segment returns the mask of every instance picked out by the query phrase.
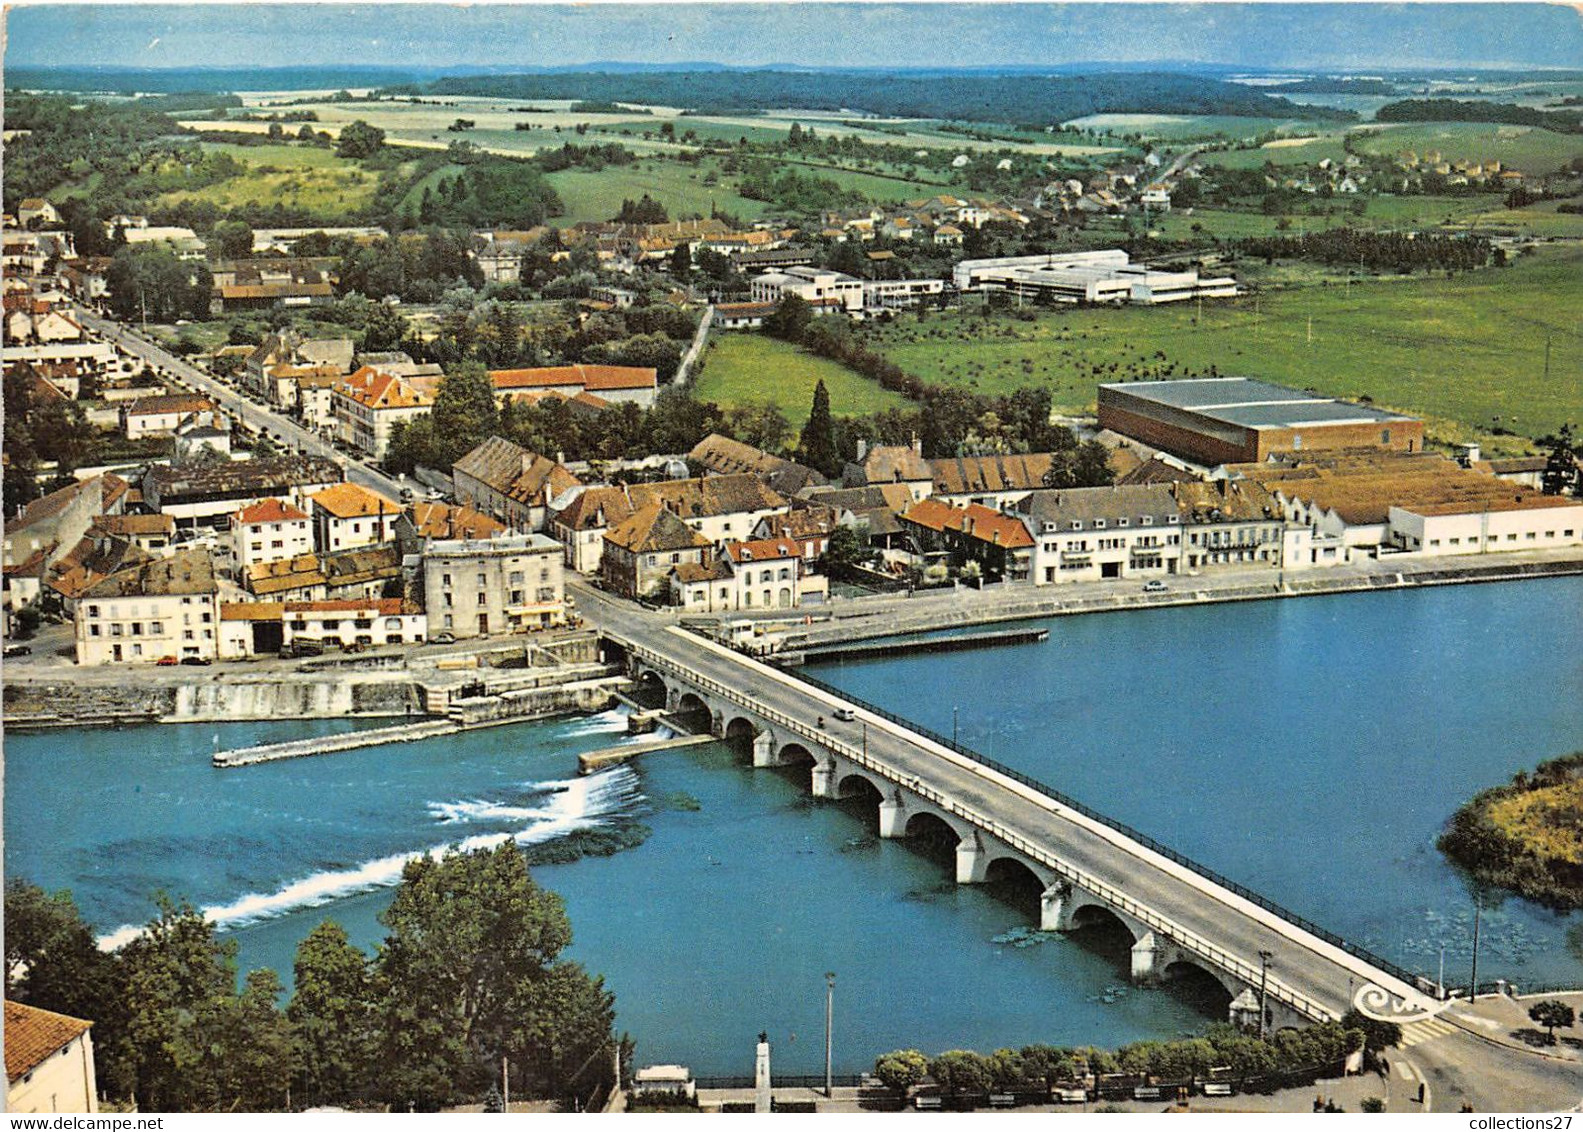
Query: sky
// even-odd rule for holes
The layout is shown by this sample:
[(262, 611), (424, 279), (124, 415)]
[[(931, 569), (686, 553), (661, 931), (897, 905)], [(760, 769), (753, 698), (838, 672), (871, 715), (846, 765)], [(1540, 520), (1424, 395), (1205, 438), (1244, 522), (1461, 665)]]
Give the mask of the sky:
[(1583, 67), (1583, 6), (1547, 3), (1015, 4), (774, 3), (552, 4), (190, 4), (186, 5), (22, 4), (8, 8), (5, 64), (161, 67), (323, 64), (557, 66), (603, 61), (658, 63), (701, 61), (753, 66), (778, 63), (818, 66), (972, 66), (1173, 60), (1267, 68), (1346, 68), (1494, 66)]

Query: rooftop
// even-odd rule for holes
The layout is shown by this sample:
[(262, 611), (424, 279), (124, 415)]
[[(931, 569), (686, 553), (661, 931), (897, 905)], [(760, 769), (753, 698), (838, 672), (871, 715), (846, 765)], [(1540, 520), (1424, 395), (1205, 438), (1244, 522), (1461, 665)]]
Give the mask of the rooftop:
[(7, 999), (4, 1004), (4, 1057), (7, 1082), (16, 1082), (73, 1041), (89, 1031), (91, 1022), (16, 1002)]
[(579, 386), (594, 392), (656, 388), (657, 372), (654, 368), (598, 365), (568, 365), (562, 366), (490, 371), (491, 382), (497, 391), (550, 387)]
[(397, 503), (368, 489), (352, 483), (338, 483), (309, 497), (312, 503), (338, 519), (349, 519), (371, 516), (400, 514), (401, 508)]
[(956, 531), (979, 541), (1010, 549), (1032, 547), (1034, 542), (1025, 525), (1018, 519), (978, 504), (972, 504), (959, 508), (937, 499), (927, 498), (911, 505), (901, 516), (904, 521), (936, 531)]
[(82, 596), (94, 598), (142, 597), (214, 594), (218, 589), (209, 552), (203, 550), (190, 550), (112, 574), (88, 588)]
[(1099, 390), (1116, 392), (1247, 428), (1289, 428), (1312, 424), (1373, 423), (1416, 419), (1403, 415), (1288, 388), (1246, 377), (1226, 377), (1102, 384)]
[(270, 523), (305, 520), (310, 516), (291, 504), (275, 498), (270, 498), (244, 508), (237, 513), (237, 522), (244, 524)]

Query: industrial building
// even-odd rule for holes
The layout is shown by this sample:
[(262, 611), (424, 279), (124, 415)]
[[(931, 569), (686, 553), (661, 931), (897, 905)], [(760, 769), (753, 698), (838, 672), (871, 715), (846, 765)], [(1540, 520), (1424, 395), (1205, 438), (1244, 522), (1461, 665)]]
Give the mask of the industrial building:
[(1103, 384), (1098, 389), (1098, 426), (1204, 466), (1264, 461), (1273, 452), (1366, 448), (1412, 453), (1423, 450), (1423, 422), (1415, 418), (1240, 377)]
[(958, 291), (996, 290), (1032, 300), (1071, 304), (1150, 305), (1208, 297), (1231, 297), (1239, 293), (1233, 277), (1203, 278), (1196, 269), (1163, 271), (1131, 262), (1127, 253), (1117, 248), (1091, 252), (1007, 257), (961, 261), (954, 269), (953, 282)]

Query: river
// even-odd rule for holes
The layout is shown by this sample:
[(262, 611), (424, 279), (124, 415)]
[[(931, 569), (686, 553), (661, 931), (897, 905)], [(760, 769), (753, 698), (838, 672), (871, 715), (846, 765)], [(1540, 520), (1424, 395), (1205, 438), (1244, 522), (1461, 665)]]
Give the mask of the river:
[[(450, 844), (546, 843), (580, 829), (651, 830), (637, 848), (534, 869), (539, 881), (563, 895), (576, 933), (571, 955), (605, 977), (642, 1062), (679, 1061), (706, 1075), (751, 1073), (753, 1037), (763, 1028), (775, 1039), (777, 1072), (816, 1072), (823, 1064), (824, 971), (837, 972), (837, 1070), (856, 1071), (895, 1046), (993, 1048), (1036, 1041), (1106, 1045), (1200, 1028), (1212, 1001), (1186, 991), (1128, 989), (1113, 939), (1006, 941), (1032, 912), (995, 892), (951, 885), (944, 862), (901, 842), (878, 842), (863, 815), (809, 799), (791, 776), (743, 768), (723, 745), (669, 751), (584, 779), (575, 778), (575, 754), (621, 740), (624, 720), (612, 712), (221, 772), (207, 765), (216, 735), (225, 747), (343, 729), (346, 723), (309, 721), (18, 733), (6, 737), (5, 871), (74, 894), (88, 919), (112, 937), (149, 918), (156, 889), (192, 900), (238, 941), (242, 968), (271, 965), (289, 982), (292, 949), (316, 922), (333, 915), (370, 951), (382, 935), (377, 919), (406, 856)], [(956, 723), (962, 740), (1122, 819), (1334, 930), (1433, 975), (1444, 943), (1448, 981), (1466, 977), (1472, 910), (1432, 842), (1447, 815), (1470, 794), (1542, 759), (1583, 745), (1583, 578), (1058, 618), (1041, 644), (823, 666), (818, 675), (945, 733)], [(1479, 977), (1583, 984), (1583, 965), (1565, 941), (1581, 924), (1512, 900), (1484, 917)]]

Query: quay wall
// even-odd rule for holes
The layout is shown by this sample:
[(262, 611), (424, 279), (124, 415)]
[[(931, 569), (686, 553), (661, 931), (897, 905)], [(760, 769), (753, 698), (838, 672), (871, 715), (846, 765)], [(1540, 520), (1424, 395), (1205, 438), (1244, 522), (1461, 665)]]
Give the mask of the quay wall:
[(424, 714), (416, 687), (409, 679), (382, 678), (361, 680), (345, 675), (326, 675), (315, 679), (237, 680), (219, 676), (198, 678), (200, 682), (128, 681), (124, 683), (74, 682), (69, 671), (56, 680), (8, 681), (4, 689), (4, 710), (8, 725), (90, 724), (117, 721), (168, 722), (214, 722), (288, 718), (399, 717)]

